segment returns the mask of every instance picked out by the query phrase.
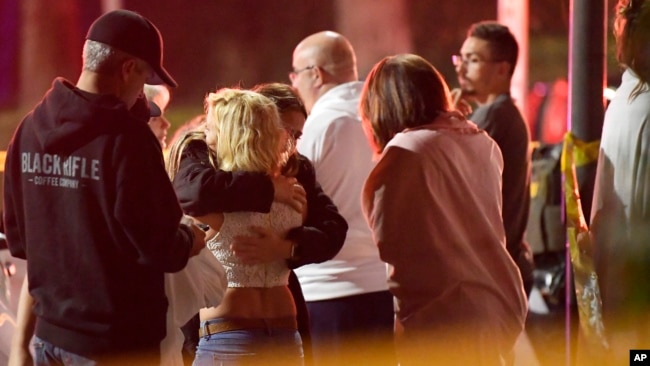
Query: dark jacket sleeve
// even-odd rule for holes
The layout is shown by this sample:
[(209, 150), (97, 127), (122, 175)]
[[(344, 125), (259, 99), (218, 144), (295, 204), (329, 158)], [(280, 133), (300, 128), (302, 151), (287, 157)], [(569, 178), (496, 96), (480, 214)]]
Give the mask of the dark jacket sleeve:
[(200, 216), (214, 212), (233, 212), (240, 211), (269, 212), (274, 196), (273, 184), (268, 176), (260, 173), (240, 172), (233, 173), (215, 169), (210, 162), (208, 146), (204, 141), (194, 140), (189, 143), (182, 152), (179, 169), (174, 177), (173, 184), (183, 211), (190, 216)]
[(291, 230), (286, 238), (298, 243), (299, 251), (296, 259), (288, 261), (289, 268), (295, 268), (307, 264), (324, 262), (333, 258), (342, 247), (345, 240), (348, 228), (347, 222), (339, 213), (337, 208), (329, 197), (324, 192), (316, 180), (313, 166), (306, 157), (301, 157), (301, 163), (297, 178), (306, 191), (308, 207), (307, 217), (304, 226)]
[(193, 229), (181, 224), (182, 212), (164, 167), (163, 157), (146, 124), (138, 133), (129, 133), (117, 143), (113, 156), (115, 160), (112, 169), (115, 173), (116, 187), (113, 217), (130, 243), (129, 250), (134, 250), (137, 262), (142, 265), (155, 267), (165, 272), (175, 272), (184, 268), (189, 258), (194, 238)]

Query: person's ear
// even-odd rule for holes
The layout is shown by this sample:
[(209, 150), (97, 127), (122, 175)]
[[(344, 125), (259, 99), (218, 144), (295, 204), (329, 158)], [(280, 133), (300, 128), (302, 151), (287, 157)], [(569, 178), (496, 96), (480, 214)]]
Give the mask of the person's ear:
[(314, 83), (316, 86), (320, 86), (326, 83), (327, 81), (328, 75), (325, 70), (321, 67), (318, 66), (314, 68), (315, 73), (314, 71), (313, 75)]
[(132, 74), (136, 72), (137, 68), (137, 62), (134, 58), (130, 58), (123, 62), (121, 69), (121, 75), (123, 80), (128, 80)]
[(513, 65), (506, 61), (502, 61), (497, 63), (498, 67), (497, 70), (498, 74), (504, 76), (509, 77), (511, 74), (511, 69), (514, 73)]

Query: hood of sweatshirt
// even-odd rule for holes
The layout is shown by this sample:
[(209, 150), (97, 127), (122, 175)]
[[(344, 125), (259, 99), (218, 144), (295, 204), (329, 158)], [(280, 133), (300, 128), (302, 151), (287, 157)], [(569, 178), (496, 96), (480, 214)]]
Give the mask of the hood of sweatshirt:
[(114, 95), (102, 95), (85, 92), (77, 88), (70, 82), (62, 78), (56, 78), (51, 89), (47, 92), (42, 101), (33, 111), (34, 133), (44, 151), (57, 152), (73, 151), (81, 145), (102, 134), (113, 133), (138, 123), (147, 124), (149, 111), (146, 105), (142, 106), (145, 101), (140, 99), (130, 112), (126, 104)]

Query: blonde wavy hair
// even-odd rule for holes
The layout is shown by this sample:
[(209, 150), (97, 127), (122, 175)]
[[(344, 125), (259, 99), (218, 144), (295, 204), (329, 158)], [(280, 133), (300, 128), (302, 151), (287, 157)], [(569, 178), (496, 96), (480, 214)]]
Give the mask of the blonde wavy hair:
[(229, 88), (224, 88), (208, 95), (205, 101), (207, 123), (215, 128), (217, 136), (217, 143), (215, 151), (220, 169), (226, 171), (243, 171), (262, 172), (270, 174), (276, 173), (283, 164), (286, 157), (284, 138), (285, 134), (275, 103), (268, 98), (256, 92), (245, 90)]

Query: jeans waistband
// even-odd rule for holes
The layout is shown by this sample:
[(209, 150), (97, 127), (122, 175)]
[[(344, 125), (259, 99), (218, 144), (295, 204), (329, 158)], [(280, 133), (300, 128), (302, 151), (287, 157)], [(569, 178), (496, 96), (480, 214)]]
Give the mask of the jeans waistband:
[(297, 322), (296, 318), (292, 316), (287, 317), (263, 319), (259, 318), (222, 318), (212, 319), (202, 322), (199, 331), (199, 336), (203, 337), (223, 332), (246, 329), (284, 329), (297, 330)]

